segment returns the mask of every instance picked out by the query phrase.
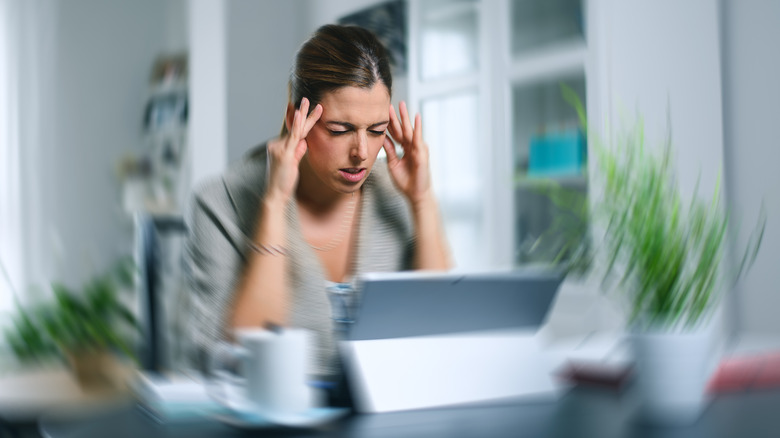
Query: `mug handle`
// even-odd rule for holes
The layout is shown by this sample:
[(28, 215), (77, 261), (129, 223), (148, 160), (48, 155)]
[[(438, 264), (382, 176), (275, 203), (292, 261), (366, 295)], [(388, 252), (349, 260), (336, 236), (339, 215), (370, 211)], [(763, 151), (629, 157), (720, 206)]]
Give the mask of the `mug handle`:
[(224, 343), (219, 343), (216, 347), (208, 362), (208, 376), (206, 380), (206, 391), (210, 398), (219, 404), (233, 411), (240, 412), (251, 411), (250, 403), (242, 389), (246, 387), (244, 378), (228, 371), (228, 364), (247, 359), (250, 355), (249, 351), (241, 346)]

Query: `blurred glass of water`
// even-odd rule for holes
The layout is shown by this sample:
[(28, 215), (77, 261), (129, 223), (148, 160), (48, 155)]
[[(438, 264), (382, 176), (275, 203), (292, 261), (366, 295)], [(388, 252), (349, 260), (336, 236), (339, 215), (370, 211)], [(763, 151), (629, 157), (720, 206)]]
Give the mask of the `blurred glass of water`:
[(337, 330), (344, 331), (347, 329), (348, 325), (354, 322), (357, 303), (357, 292), (351, 284), (347, 283), (329, 283), (326, 287), (327, 292), (331, 306), (331, 314)]

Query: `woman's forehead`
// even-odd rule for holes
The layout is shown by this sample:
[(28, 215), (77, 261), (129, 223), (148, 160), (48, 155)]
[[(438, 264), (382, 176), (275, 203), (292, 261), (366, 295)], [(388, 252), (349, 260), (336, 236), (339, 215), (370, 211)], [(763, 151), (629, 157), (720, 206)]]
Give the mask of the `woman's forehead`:
[(390, 97), (386, 87), (380, 83), (371, 88), (349, 87), (343, 87), (327, 93), (323, 97), (321, 101), (323, 108), (322, 120), (326, 122), (336, 121), (349, 123), (355, 125), (370, 125), (387, 120), (389, 116)]

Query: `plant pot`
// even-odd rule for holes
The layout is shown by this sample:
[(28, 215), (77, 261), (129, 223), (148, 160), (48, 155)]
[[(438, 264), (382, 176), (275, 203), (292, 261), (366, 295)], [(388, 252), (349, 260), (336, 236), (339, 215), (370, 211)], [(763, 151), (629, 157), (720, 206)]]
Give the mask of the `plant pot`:
[(123, 368), (121, 364), (114, 354), (107, 350), (86, 350), (82, 351), (68, 351), (67, 357), (70, 368), (78, 384), (84, 392), (117, 392), (123, 389), (124, 385), (123, 378)]
[(641, 421), (656, 424), (688, 424), (696, 421), (708, 404), (709, 399), (705, 393), (706, 385), (712, 371), (713, 351), (712, 326), (708, 326), (682, 331), (673, 331), (651, 330), (631, 333), (629, 337), (633, 349), (637, 374), (637, 384), (640, 401), (639, 417)]

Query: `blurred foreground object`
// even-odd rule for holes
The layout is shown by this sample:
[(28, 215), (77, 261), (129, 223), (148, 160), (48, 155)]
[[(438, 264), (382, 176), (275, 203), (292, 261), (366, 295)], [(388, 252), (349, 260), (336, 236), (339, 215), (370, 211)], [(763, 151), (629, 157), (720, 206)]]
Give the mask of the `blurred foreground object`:
[[(594, 176), (603, 192), (601, 198), (590, 203), (588, 213), (593, 223), (604, 227), (604, 241), (600, 244), (596, 242), (592, 251), (572, 251), (576, 256), (564, 262), (571, 273), (591, 274), (597, 269), (603, 269), (603, 286), (612, 286), (611, 279), (617, 274), (621, 279), (615, 286), (628, 300), (630, 308), (629, 337), (633, 350), (642, 402), (641, 416), (648, 421), (666, 423), (686, 423), (696, 420), (705, 406), (705, 386), (714, 362), (713, 352), (714, 332), (711, 318), (718, 305), (724, 289), (730, 288), (753, 263), (760, 247), (766, 221), (764, 210), (735, 271), (731, 272), (722, 264), (727, 244), (726, 233), (729, 214), (722, 205), (719, 180), (711, 200), (703, 200), (695, 190), (691, 200), (683, 200), (675, 178), (670, 125), (661, 150), (655, 151), (645, 146), (644, 128), (641, 121), (627, 130), (617, 132), (615, 144), (607, 144), (590, 132), (589, 138), (597, 163)], [(588, 129), (582, 102), (572, 89), (562, 86), (563, 97), (576, 109), (584, 129)], [(551, 196), (563, 200), (560, 191), (551, 190)]]
[[(11, 431), (18, 425), (34, 423), (43, 415), (49, 414), (66, 415), (94, 414), (102, 410), (126, 405), (132, 401), (129, 393), (87, 390), (81, 386), (72, 373), (63, 368), (38, 367), (24, 370), (0, 377), (0, 420), (12, 426)], [(4, 429), (0, 426), (0, 436), (4, 437)], [(28, 435), (13, 435), (9, 436), (28, 436)], [(129, 372), (127, 378), (132, 377)]]
[(167, 375), (158, 373), (138, 372), (136, 378), (132, 379), (131, 390), (141, 409), (148, 415), (157, 422), (167, 424), (184, 423), (206, 417), (226, 410), (209, 395), (204, 382), (199, 378), (182, 374)]
[(135, 355), (131, 340), (137, 328), (136, 318), (120, 298), (120, 292), (131, 290), (134, 267), (131, 259), (122, 259), (106, 274), (99, 276), (88, 282), (81, 293), (77, 293), (60, 284), (52, 285), (54, 295), (53, 300), (24, 308), (20, 306), (10, 329), (5, 334), (7, 342), (20, 362), (24, 364), (33, 363), (42, 364), (55, 359), (65, 360), (82, 388), (91, 391), (101, 391), (122, 389), (124, 385), (124, 366), (119, 359), (123, 357), (135, 360)]
[(708, 391), (714, 393), (731, 393), (756, 390), (780, 388), (780, 352), (774, 351), (769, 353), (738, 356), (725, 358), (719, 365), (708, 385)]

